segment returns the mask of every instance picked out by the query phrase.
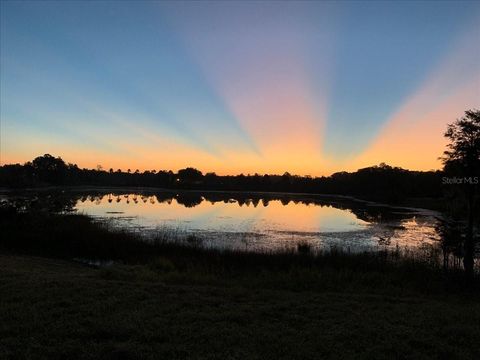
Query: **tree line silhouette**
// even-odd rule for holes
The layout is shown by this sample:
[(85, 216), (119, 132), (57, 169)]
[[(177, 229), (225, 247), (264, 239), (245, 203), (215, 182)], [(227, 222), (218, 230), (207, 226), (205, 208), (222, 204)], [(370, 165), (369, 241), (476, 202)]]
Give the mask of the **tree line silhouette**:
[(338, 172), (328, 176), (316, 177), (292, 175), (287, 172), (282, 175), (266, 174), (220, 176), (213, 173), (204, 174), (199, 170), (189, 167), (178, 171), (152, 170), (142, 171), (103, 170), (100, 166), (96, 169), (79, 168), (76, 164), (67, 163), (61, 158), (46, 154), (24, 164), (9, 164), (0, 167), (0, 187), (17, 188), (48, 186), (83, 186), (142, 187), (154, 187), (172, 189), (278, 192), (336, 194), (362, 196), (374, 200), (382, 200), (395, 203), (409, 197), (439, 197), (442, 193), (441, 179), (444, 174), (440, 171), (412, 171), (384, 164), (360, 169), (354, 172)]

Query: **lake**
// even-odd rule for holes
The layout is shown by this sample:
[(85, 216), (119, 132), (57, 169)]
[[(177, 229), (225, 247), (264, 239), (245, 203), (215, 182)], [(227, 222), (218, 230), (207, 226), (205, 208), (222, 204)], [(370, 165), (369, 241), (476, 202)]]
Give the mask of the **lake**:
[(169, 232), (177, 238), (194, 234), (204, 245), (222, 248), (272, 251), (293, 248), (299, 243), (307, 243), (316, 249), (340, 248), (351, 252), (392, 248), (420, 248), (439, 245), (440, 237), (436, 230), (438, 213), (432, 211), (407, 208), (398, 208), (344, 197), (298, 194), (263, 193), (170, 191), (94, 190), (81, 192), (71, 191), (45, 195), (39, 201), (48, 199), (59, 207), (85, 214), (116, 228), (137, 232), (147, 237), (163, 232)]
[[(295, 248), (300, 243), (308, 243), (315, 249), (330, 249), (334, 248), (355, 252), (369, 250), (438, 247), (441, 239), (436, 229), (439, 214), (433, 211), (408, 208), (399, 208), (355, 199), (350, 197), (303, 194), (265, 193), (131, 190), (105, 190), (91, 189), (87, 190), (62, 190), (25, 193), (20, 196), (34, 203), (46, 204), (53, 211), (72, 211), (85, 214), (114, 228), (137, 232), (148, 238), (165, 232), (177, 239), (194, 236), (205, 246), (221, 248), (272, 251)], [(6, 197), (14, 198), (11, 194)]]

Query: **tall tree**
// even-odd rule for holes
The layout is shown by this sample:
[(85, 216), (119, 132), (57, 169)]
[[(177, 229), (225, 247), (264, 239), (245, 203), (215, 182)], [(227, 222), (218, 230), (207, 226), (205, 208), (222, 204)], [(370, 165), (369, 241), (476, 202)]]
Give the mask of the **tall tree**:
[(479, 180), (480, 164), (480, 110), (468, 110), (462, 118), (458, 119), (453, 123), (449, 125), (444, 135), (450, 141), (442, 159), (446, 173), (453, 173), (460, 177), (458, 181), (461, 185), (467, 200), (467, 230), (464, 245), (464, 267), (468, 279), (473, 279), (474, 271), (474, 217), (476, 209), (476, 194)]
[(35, 177), (40, 181), (52, 184), (62, 184), (67, 170), (67, 166), (63, 160), (59, 157), (56, 158), (49, 154), (45, 154), (36, 158), (32, 161), (32, 166)]

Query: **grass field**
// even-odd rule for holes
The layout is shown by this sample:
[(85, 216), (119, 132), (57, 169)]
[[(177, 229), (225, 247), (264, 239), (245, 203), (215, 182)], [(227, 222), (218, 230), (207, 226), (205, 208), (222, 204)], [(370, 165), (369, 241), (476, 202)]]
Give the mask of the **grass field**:
[(187, 279), (160, 267), (119, 265), (106, 269), (96, 269), (66, 261), (32, 257), (1, 255), (0, 260), (0, 318), (0, 358), (15, 359), (295, 359), (321, 358), (343, 359), (476, 359), (480, 354), (480, 302), (476, 294), (438, 294), (432, 295), (398, 291), (393, 295), (357, 285), (352, 287), (344, 286), (341, 291), (276, 288), (266, 280), (245, 286), (239, 279), (210, 276)]

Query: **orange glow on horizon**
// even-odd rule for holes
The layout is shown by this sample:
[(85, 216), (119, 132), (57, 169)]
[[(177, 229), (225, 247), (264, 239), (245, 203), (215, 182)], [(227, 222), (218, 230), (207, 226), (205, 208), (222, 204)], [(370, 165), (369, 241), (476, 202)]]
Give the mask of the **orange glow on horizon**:
[(439, 159), (445, 149), (447, 141), (443, 136), (448, 124), (463, 116), (465, 110), (473, 108), (478, 100), (475, 90), (479, 90), (480, 78), (479, 77), (444, 101), (432, 110), (425, 111), (422, 115), (413, 116), (412, 111), (419, 105), (417, 100), (425, 94), (417, 95), (402, 108), (382, 130), (370, 147), (359, 156), (351, 162), (350, 168), (361, 168), (382, 162), (412, 170), (431, 170), (440, 169), (442, 165)]

